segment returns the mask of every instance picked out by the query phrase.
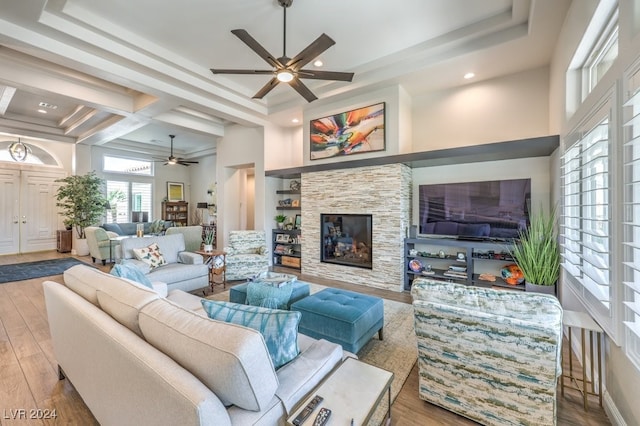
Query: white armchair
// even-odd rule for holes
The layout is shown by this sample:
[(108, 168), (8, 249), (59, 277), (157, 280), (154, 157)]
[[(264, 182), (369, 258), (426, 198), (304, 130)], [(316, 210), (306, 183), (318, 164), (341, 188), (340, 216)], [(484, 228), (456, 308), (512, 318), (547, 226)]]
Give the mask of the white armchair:
[(238, 280), (247, 279), (261, 272), (268, 270), (269, 262), (269, 256), (266, 245), (266, 235), (264, 231), (230, 231), (228, 241), (228, 245), (223, 249), (226, 253), (226, 280)]
[(115, 254), (116, 246), (120, 244), (117, 241), (112, 248), (110, 239), (119, 236), (113, 232), (104, 230), (103, 228), (90, 226), (85, 229), (86, 238), (92, 260), (95, 264), (95, 260), (100, 260), (104, 266), (107, 260), (111, 262), (114, 260)]

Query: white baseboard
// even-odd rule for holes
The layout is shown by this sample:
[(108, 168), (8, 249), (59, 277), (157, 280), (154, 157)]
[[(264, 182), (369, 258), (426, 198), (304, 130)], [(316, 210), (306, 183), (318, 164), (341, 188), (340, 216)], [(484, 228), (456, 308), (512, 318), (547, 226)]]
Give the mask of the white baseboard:
[(605, 388), (603, 396), (603, 403), (605, 412), (607, 415), (613, 426), (628, 426), (618, 410), (614, 402), (609, 393), (608, 393)]

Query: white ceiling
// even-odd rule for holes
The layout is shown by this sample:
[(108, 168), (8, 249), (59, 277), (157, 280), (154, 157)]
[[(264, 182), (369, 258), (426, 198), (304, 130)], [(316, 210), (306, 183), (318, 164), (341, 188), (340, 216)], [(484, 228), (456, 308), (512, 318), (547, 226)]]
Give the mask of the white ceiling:
[[(276, 58), (283, 55), (283, 12), (276, 0), (185, 0), (181, 1), (133, 0), (0, 0), (0, 133), (43, 138), (73, 143), (102, 144), (151, 153), (166, 152), (170, 134), (175, 134), (175, 154), (195, 158), (215, 151), (215, 143), (229, 123), (257, 126), (270, 122), (289, 127), (293, 117), (301, 118), (307, 102), (291, 88), (282, 83), (260, 101), (251, 98), (271, 77), (267, 76), (212, 75), (208, 68), (270, 69), (269, 65), (229, 31), (243, 28)], [(302, 80), (318, 97), (317, 103), (400, 83), (413, 97), (444, 89), (548, 65), (570, 0), (404, 0), (395, 2), (378, 0), (295, 0), (287, 12), (287, 56), (293, 57), (324, 32), (337, 42), (320, 56), (325, 65), (321, 69), (356, 73), (352, 83)], [(36, 112), (41, 101), (59, 106), (45, 114)], [(461, 77), (470, 70), (477, 76), (468, 82)]]

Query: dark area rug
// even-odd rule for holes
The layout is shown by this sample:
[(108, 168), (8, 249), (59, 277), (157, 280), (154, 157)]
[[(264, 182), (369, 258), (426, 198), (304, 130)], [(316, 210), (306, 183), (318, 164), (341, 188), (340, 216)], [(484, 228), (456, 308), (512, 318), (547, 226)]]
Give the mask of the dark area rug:
[(0, 265), (0, 284), (9, 282), (26, 280), (36, 278), (61, 274), (67, 269), (78, 264), (93, 266), (78, 260), (72, 257), (67, 258), (53, 259), (40, 261), (20, 263), (5, 265)]

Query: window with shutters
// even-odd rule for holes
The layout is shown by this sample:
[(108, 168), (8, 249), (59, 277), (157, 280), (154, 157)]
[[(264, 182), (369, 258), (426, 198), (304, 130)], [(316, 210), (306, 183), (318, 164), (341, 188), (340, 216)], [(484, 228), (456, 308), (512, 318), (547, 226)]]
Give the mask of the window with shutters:
[[(154, 220), (152, 214), (152, 183), (140, 181), (153, 175), (153, 162), (145, 160), (105, 155), (103, 159), (103, 171), (107, 177), (107, 198), (110, 208), (106, 213), (106, 223)], [(115, 179), (109, 179), (110, 175), (115, 177), (117, 173), (122, 177)]]
[(624, 292), (623, 296), (625, 335), (625, 352), (640, 370), (640, 63), (635, 68), (626, 79), (626, 86), (627, 100), (624, 105), (624, 139), (623, 162), (624, 166), (623, 217), (623, 278)]
[(611, 118), (611, 103), (610, 98), (585, 122), (576, 130), (568, 135), (565, 142), (565, 150), (562, 159), (562, 172), (561, 242), (565, 282), (572, 287), (596, 320), (608, 331), (616, 330), (611, 318), (613, 295), (610, 266), (611, 236), (610, 150)]

